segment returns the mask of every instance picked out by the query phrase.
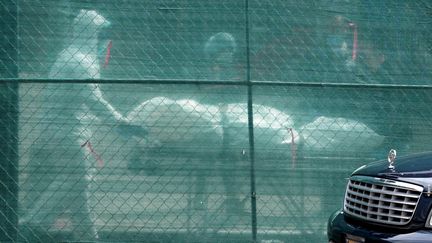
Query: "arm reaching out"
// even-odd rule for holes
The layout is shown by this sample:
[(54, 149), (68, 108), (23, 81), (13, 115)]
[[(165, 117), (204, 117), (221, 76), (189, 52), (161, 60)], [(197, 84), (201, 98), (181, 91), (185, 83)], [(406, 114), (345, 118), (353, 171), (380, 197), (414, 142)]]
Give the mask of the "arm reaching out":
[(148, 129), (145, 128), (143, 124), (137, 125), (133, 125), (130, 120), (115, 109), (104, 97), (99, 85), (97, 84), (88, 84), (91, 86), (94, 99), (96, 99), (95, 105), (90, 108), (97, 111), (97, 116), (105, 118), (104, 121), (112, 123), (116, 125), (117, 130), (122, 136), (130, 138), (131, 137), (135, 137), (141, 139), (147, 137), (148, 133)]
[(93, 105), (89, 108), (93, 111), (94, 111), (99, 118), (103, 118), (104, 121), (112, 123), (119, 123), (117, 122), (128, 124), (129, 122), (127, 118), (125, 117), (112, 106), (103, 96), (103, 94), (100, 88), (99, 84), (89, 84), (90, 88), (92, 91), (92, 97), (95, 101)]

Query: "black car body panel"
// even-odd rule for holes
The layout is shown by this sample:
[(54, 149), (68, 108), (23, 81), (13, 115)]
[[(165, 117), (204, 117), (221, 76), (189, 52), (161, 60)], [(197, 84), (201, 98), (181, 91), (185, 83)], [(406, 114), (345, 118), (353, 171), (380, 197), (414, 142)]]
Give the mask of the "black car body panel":
[[(426, 227), (426, 222), (431, 213), (432, 205), (432, 152), (426, 152), (397, 158), (394, 164), (394, 168), (389, 168), (389, 160), (381, 160), (363, 166), (359, 168), (352, 173), (351, 178), (361, 177), (372, 178), (379, 181), (381, 180), (385, 183), (393, 183), (404, 182), (420, 186), (423, 188), (412, 217), (407, 224), (397, 225), (375, 222), (346, 213), (342, 210), (337, 211), (329, 218), (328, 227), (328, 238), (333, 242), (432, 242), (432, 228)], [(355, 239), (362, 239), (357, 241), (346, 241), (347, 237)]]
[(411, 242), (422, 243), (428, 243), (432, 242), (432, 231), (430, 230), (422, 229), (414, 231), (389, 230), (381, 229), (378, 227), (368, 227), (347, 221), (346, 215), (342, 211), (338, 210), (330, 217), (328, 225), (328, 238), (334, 242), (339, 243), (345, 243), (348, 235), (356, 236), (364, 240), (363, 242), (367, 243), (371, 242), (376, 243), (407, 243)]
[[(413, 178), (426, 178), (430, 183), (432, 180), (432, 152), (427, 152), (423, 153), (415, 154), (398, 158), (394, 169), (389, 169), (388, 166), (389, 162), (386, 160), (381, 160), (365, 165), (354, 171), (352, 175), (359, 175), (385, 177), (394, 179)], [(425, 181), (418, 181), (423, 185)]]

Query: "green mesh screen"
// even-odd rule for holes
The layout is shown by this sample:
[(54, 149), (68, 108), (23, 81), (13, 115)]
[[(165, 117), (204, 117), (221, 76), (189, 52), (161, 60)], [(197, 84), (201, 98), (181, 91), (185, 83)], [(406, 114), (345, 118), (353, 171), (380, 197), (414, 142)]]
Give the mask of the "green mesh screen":
[(432, 62), (430, 37), (431, 5), (428, 1), (376, 1), (338, 0), (298, 1), (191, 1), (139, 1), (9, 0), (0, 2), (0, 45), (0, 128), (0, 242), (254, 242), (326, 242), (327, 218), (342, 206), (346, 179), (354, 169), (370, 161), (386, 158), (389, 149), (395, 148), (400, 155), (430, 150), (432, 96), (430, 83)]

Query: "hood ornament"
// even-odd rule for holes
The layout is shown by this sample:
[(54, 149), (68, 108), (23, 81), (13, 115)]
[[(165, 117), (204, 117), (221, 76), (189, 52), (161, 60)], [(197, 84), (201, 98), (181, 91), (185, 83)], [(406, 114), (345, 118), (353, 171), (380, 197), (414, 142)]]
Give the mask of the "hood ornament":
[(389, 164), (388, 169), (394, 170), (395, 168), (395, 166), (393, 165), (395, 161), (397, 153), (395, 149), (391, 149), (388, 154), (388, 160)]

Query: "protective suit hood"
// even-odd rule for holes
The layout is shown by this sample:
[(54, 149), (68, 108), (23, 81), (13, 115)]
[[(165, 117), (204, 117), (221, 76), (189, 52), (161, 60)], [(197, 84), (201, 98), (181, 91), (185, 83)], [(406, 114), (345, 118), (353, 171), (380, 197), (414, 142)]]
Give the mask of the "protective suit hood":
[(205, 44), (204, 49), (205, 55), (206, 53), (207, 58), (218, 62), (227, 63), (231, 63), (234, 54), (237, 50), (237, 45), (234, 37), (229, 33), (223, 32), (219, 32), (209, 38)]
[(100, 78), (100, 67), (98, 55), (98, 48), (99, 36), (102, 30), (110, 26), (110, 22), (97, 12), (94, 10), (88, 10), (82, 9), (74, 20), (72, 26), (72, 37), (66, 48), (60, 53), (56, 61), (52, 67), (49, 76), (51, 78), (83, 79), (96, 79)]
[(86, 10), (82, 9), (76, 17), (73, 22), (73, 36), (71, 45), (73, 45), (90, 50), (94, 50), (97, 49), (98, 37), (100, 33), (103, 29), (107, 28), (112, 24), (108, 21), (104, 17), (94, 10)]

